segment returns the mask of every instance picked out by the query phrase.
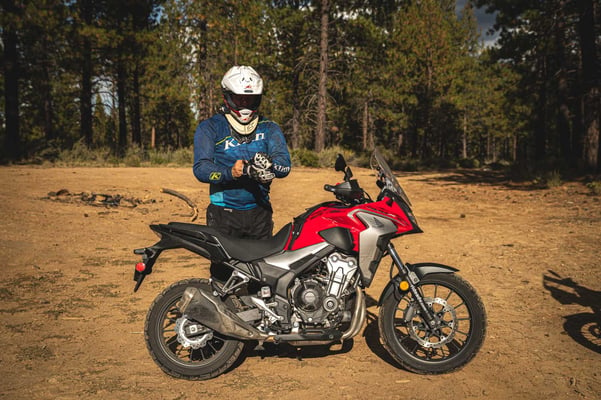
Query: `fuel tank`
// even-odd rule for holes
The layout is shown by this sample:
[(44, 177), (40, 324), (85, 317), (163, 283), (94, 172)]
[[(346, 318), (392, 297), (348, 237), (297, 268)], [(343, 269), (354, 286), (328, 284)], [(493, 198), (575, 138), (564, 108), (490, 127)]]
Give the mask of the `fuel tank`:
[[(351, 250), (356, 252), (360, 250), (361, 233), (369, 229), (378, 231), (379, 228), (384, 228), (382, 233), (397, 236), (413, 231), (416, 227), (412, 223), (404, 211), (396, 202), (389, 198), (385, 198), (380, 201), (350, 206), (339, 202), (330, 202), (317, 205), (295, 219), (293, 232), (287, 248), (292, 251), (325, 241), (329, 241), (329, 236), (340, 236), (328, 234), (332, 228), (341, 228), (347, 230), (349, 237), (352, 242)], [(338, 243), (331, 243), (339, 247)]]

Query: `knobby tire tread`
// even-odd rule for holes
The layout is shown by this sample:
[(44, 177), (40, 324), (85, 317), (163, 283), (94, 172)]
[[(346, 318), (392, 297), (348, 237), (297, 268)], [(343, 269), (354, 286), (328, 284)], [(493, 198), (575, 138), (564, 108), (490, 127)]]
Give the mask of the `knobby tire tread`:
[(156, 316), (152, 312), (165, 298), (167, 294), (181, 286), (195, 286), (199, 284), (208, 284), (208, 280), (199, 278), (191, 278), (174, 283), (160, 293), (154, 300), (150, 307), (146, 317), (145, 324), (144, 335), (147, 348), (153, 360), (161, 369), (165, 373), (173, 377), (193, 381), (206, 380), (214, 378), (228, 371), (236, 362), (239, 358), (244, 347), (244, 343), (239, 340), (237, 348), (229, 358), (219, 367), (208, 373), (193, 375), (183, 374), (172, 369), (165, 365), (150, 344), (152, 339), (149, 332), (152, 323), (151, 319)]
[[(390, 296), (383, 300), (382, 306), (378, 320), (378, 326), (382, 345), (393, 358), (402, 368), (414, 373), (424, 375), (436, 375), (448, 373), (459, 370), (469, 363), (478, 352), (483, 345), (486, 334), (486, 313), (483, 302), (473, 287), (469, 282), (457, 275), (453, 274), (433, 274), (425, 277), (421, 280), (426, 281), (442, 277), (441, 281), (446, 281), (447, 277), (460, 287), (463, 286), (467, 293), (461, 293), (464, 295), (469, 295), (471, 300), (475, 303), (474, 309), (482, 312), (481, 315), (474, 315), (473, 318), (480, 318), (481, 322), (480, 331), (471, 333), (480, 337), (479, 341), (470, 353), (462, 353), (451, 367), (440, 369), (429, 369), (426, 367), (417, 367), (411, 364), (416, 360), (405, 361), (402, 356), (398, 354), (388, 339), (387, 328), (385, 318), (390, 317), (388, 308), (394, 306), (395, 310), (398, 303), (395, 299), (393, 306), (390, 304), (391, 300), (396, 295), (394, 290)], [(394, 316), (394, 310), (391, 315)]]

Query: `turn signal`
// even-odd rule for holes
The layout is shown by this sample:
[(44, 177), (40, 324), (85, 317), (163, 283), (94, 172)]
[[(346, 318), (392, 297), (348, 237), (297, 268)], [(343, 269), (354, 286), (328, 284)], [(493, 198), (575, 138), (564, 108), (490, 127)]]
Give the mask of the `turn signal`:
[(142, 262), (136, 263), (135, 270), (139, 272), (144, 272), (146, 265)]
[(401, 291), (407, 291), (409, 289), (409, 285), (407, 281), (404, 280), (399, 283), (399, 287)]

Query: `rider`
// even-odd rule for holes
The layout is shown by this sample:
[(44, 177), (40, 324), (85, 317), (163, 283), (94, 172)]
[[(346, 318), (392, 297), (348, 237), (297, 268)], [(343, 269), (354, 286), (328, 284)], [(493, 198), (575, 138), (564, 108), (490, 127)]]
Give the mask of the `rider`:
[(208, 119), (203, 121), (197, 126), (194, 137), (194, 158), (193, 173), (199, 181), (210, 184), (210, 203), (206, 213), (207, 225), (215, 228), (222, 233), (241, 238), (264, 239), (271, 237), (273, 233), (272, 209), (269, 197), (270, 184), (273, 178), (283, 178), (289, 174), (291, 167), (290, 156), (284, 136), (278, 124), (259, 115), (258, 111), (263, 92), (263, 81), (259, 74), (250, 66), (234, 66), (226, 72), (221, 82), (224, 102), (220, 112)]

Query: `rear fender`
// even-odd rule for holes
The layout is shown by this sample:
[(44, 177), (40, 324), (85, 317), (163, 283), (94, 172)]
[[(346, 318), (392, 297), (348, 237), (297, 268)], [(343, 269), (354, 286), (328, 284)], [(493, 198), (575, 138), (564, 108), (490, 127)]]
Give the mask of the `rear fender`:
[(160, 224), (150, 226), (161, 238), (158, 242), (151, 246), (134, 250), (134, 254), (141, 255), (144, 266), (140, 271), (136, 267), (133, 280), (137, 282), (134, 291), (138, 289), (146, 276), (151, 274), (154, 264), (162, 252), (170, 249), (183, 248), (200, 255), (212, 261), (220, 262), (228, 258), (218, 241), (211, 235), (207, 233), (186, 229), (186, 225), (182, 226), (175, 224)]
[(135, 249), (134, 254), (142, 256), (142, 262), (145, 266), (140, 272), (137, 267), (134, 271), (134, 281), (137, 282), (133, 292), (137, 291), (146, 276), (151, 274), (154, 265), (160, 254), (165, 250), (182, 247), (182, 246), (172, 239), (165, 235), (160, 241), (149, 247)]
[(142, 261), (145, 265), (145, 269), (144, 271), (146, 275), (150, 274), (155, 263), (161, 253), (165, 250), (177, 248), (182, 248), (181, 244), (177, 242), (168, 236), (164, 236), (160, 241), (149, 247), (141, 248), (134, 250), (134, 254), (142, 256)]
[[(436, 273), (454, 273), (458, 271), (458, 269), (445, 265), (436, 263), (419, 263), (417, 264), (405, 264), (410, 271), (414, 272), (419, 280), (423, 279), (426, 275)], [(378, 306), (381, 306), (384, 300), (395, 293), (400, 293), (399, 285), (403, 278), (397, 273), (388, 283), (382, 293), (378, 302)]]

